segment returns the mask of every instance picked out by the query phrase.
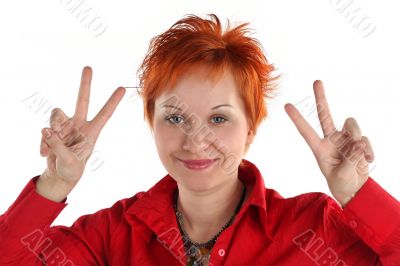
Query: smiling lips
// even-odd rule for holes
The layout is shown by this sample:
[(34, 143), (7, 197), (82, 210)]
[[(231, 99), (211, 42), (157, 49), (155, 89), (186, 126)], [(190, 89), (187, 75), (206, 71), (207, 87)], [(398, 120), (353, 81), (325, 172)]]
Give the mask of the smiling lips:
[(201, 160), (181, 160), (186, 167), (193, 170), (200, 170), (205, 169), (211, 166), (214, 162), (218, 160), (219, 159), (205, 159)]

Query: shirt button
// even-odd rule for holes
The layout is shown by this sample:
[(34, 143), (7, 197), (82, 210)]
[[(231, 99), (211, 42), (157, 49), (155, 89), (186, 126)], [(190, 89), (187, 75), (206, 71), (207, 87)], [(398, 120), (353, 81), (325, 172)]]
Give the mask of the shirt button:
[(355, 228), (359, 225), (358, 224), (355, 220), (351, 220), (349, 223), (349, 224), (351, 228)]
[(225, 254), (225, 250), (223, 249), (219, 249), (218, 252), (219, 256), (224, 256)]

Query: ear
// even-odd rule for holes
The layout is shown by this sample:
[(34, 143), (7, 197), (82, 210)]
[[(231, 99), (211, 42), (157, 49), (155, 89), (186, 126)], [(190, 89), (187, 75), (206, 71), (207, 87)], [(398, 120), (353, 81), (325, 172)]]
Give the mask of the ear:
[(253, 142), (255, 135), (253, 130), (249, 130), (247, 136), (246, 144), (251, 144)]

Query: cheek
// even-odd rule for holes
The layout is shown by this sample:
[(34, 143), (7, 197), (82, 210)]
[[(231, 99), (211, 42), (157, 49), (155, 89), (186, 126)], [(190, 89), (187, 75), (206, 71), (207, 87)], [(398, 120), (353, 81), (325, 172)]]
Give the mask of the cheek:
[(234, 153), (241, 152), (245, 144), (246, 140), (246, 134), (243, 129), (243, 127), (237, 126), (233, 127), (222, 128), (214, 130), (215, 135), (214, 138), (214, 148), (216, 148), (221, 151), (229, 152), (229, 153), (233, 152)]
[(158, 127), (156, 131), (155, 132), (154, 136), (157, 148), (159, 152), (170, 152), (177, 149), (179, 142), (178, 133), (175, 128), (174, 130), (169, 127)]

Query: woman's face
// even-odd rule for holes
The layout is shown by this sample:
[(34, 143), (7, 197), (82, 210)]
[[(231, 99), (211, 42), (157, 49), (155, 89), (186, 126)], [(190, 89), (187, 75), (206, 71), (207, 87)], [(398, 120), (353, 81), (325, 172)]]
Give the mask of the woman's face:
[[(177, 83), (175, 88), (159, 96), (155, 102), (154, 124), (153, 125), (155, 141), (159, 156), (168, 173), (181, 185), (190, 190), (197, 191), (205, 191), (222, 185), (237, 177), (237, 168), (244, 155), (246, 143), (252, 143), (253, 135), (249, 128), (243, 102), (238, 93), (237, 86), (230, 71), (226, 71), (214, 85), (208, 76), (207, 68), (199, 67), (183, 76)], [(182, 162), (186, 160), (205, 160), (215, 160), (212, 164), (206, 168), (200, 169)]]

